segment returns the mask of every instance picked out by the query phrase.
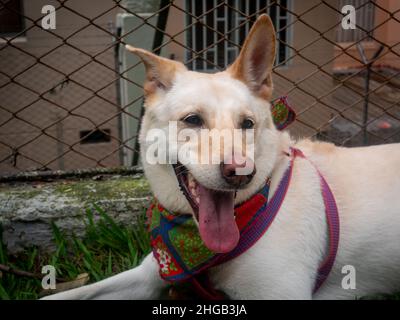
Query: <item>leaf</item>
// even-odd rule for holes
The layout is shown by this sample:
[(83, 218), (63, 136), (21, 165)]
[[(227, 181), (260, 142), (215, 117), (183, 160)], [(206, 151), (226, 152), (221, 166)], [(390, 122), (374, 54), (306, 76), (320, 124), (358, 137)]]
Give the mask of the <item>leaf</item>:
[(111, 251), (109, 251), (108, 258), (107, 273), (109, 275), (113, 274), (112, 273), (112, 256)]
[(0, 298), (3, 300), (10, 300), (10, 298), (4, 287), (3, 287), (1, 283), (0, 284)]

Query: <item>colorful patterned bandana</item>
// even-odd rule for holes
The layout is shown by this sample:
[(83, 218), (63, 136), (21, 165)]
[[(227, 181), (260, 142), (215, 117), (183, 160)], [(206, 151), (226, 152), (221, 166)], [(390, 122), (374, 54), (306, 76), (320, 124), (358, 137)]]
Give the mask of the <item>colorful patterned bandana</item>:
[(295, 121), (296, 117), (296, 114), (289, 104), (286, 96), (284, 96), (279, 98), (272, 102), (271, 107), (271, 111), (273, 120), (275, 125), (278, 130), (283, 130), (288, 126)]
[(250, 199), (241, 205), (235, 208), (236, 221), (241, 234), (241, 239), (238, 245), (233, 251), (223, 254), (212, 252), (205, 246), (200, 236), (197, 225), (195, 223), (191, 214), (178, 215), (167, 210), (155, 201), (148, 210), (149, 228), (153, 253), (159, 264), (161, 277), (166, 280), (171, 282), (185, 280), (199, 274), (205, 269), (231, 259), (243, 251), (239, 249), (244, 245), (242, 236), (258, 217), (261, 212), (265, 209), (268, 197), (269, 187), (268, 181), (261, 191), (256, 194)]

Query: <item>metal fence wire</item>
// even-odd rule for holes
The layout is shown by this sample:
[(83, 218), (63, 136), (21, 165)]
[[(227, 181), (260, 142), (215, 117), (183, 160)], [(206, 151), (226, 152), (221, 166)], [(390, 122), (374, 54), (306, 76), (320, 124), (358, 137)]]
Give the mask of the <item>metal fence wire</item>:
[[(141, 87), (144, 75), (143, 66), (133, 55), (127, 55), (122, 46), (128, 43), (148, 49), (167, 57), (183, 61), (190, 69), (205, 72), (212, 72), (223, 69), (234, 60), (251, 25), (259, 14), (268, 13), (276, 27), (278, 48), (273, 77), (276, 97), (287, 95), (292, 106), (297, 112), (298, 118), (289, 130), (294, 137), (310, 137), (333, 142), (338, 145), (357, 146), (400, 141), (400, 80), (399, 76), (400, 4), (398, 0), (306, 0), (196, 0), (155, 1), (103, 0), (0, 0), (0, 177), (30, 171), (90, 169), (136, 165), (138, 158), (137, 136), (143, 100)], [(42, 24), (50, 21), (48, 4), (55, 9), (55, 28), (45, 29)], [(342, 11), (343, 7), (350, 5), (355, 9), (355, 28), (348, 28), (352, 11)]]

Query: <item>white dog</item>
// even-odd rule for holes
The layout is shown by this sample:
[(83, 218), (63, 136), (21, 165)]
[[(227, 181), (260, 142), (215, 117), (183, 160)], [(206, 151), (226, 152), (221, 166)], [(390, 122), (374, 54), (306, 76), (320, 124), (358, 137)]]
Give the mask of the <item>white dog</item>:
[[(146, 65), (147, 77), (145, 85), (146, 105), (140, 135), (143, 166), (155, 197), (168, 210), (179, 213), (193, 213), (199, 224), (200, 233), (207, 246), (216, 251), (225, 252), (231, 250), (237, 242), (237, 233), (234, 225), (233, 203), (238, 204), (253, 196), (264, 184), (267, 178), (271, 177), (270, 196), (274, 193), (291, 160), (287, 155), (291, 147), (299, 148), (308, 159), (296, 158), (290, 185), (280, 209), (268, 231), (248, 250), (234, 259), (208, 270), (214, 288), (221, 290), (234, 299), (350, 299), (378, 293), (391, 293), (400, 290), (400, 144), (395, 144), (358, 148), (337, 147), (332, 144), (303, 140), (295, 143), (287, 134), (277, 130), (273, 123), (269, 104), (272, 89), (271, 72), (275, 55), (275, 31), (268, 16), (262, 14), (253, 26), (238, 58), (226, 71), (213, 74), (206, 74), (189, 71), (181, 63), (156, 56), (149, 52), (128, 46), (129, 50), (138, 55)], [(148, 131), (155, 128), (167, 130), (169, 121), (178, 121), (178, 131), (187, 128), (230, 129), (255, 128), (254, 168), (252, 175), (237, 178), (226, 175), (224, 164), (186, 164), (187, 174), (204, 192), (215, 193), (220, 198), (206, 201), (220, 201), (233, 208), (223, 212), (212, 202), (214, 217), (207, 217), (215, 228), (211, 230), (200, 221), (205, 213), (194, 211), (187, 198), (180, 190), (175, 172), (170, 164), (149, 164), (146, 160), (147, 144), (145, 140)], [(151, 253), (138, 267), (94, 284), (53, 295), (46, 299), (155, 299), (167, 283), (160, 278), (158, 263)], [(335, 262), (329, 276), (319, 290), (313, 293), (318, 267), (327, 254), (329, 242), (327, 221), (317, 168), (326, 179), (335, 197), (340, 217), (340, 240)], [(342, 285), (349, 269), (354, 272), (355, 284), (349, 288)], [(207, 197), (200, 195), (200, 202)], [(220, 232), (212, 232), (216, 227)]]

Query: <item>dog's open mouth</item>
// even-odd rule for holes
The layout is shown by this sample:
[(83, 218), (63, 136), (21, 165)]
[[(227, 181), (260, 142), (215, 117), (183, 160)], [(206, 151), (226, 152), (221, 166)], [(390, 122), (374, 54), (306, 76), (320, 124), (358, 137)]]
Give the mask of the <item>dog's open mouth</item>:
[(233, 250), (236, 246), (239, 240), (240, 234), (235, 220), (234, 205), (235, 191), (220, 191), (207, 188), (196, 181), (191, 173), (182, 165), (178, 163), (174, 168), (178, 181), (182, 191), (193, 209), (195, 216), (199, 224), (200, 235), (206, 246), (211, 250), (218, 253), (224, 253)]

